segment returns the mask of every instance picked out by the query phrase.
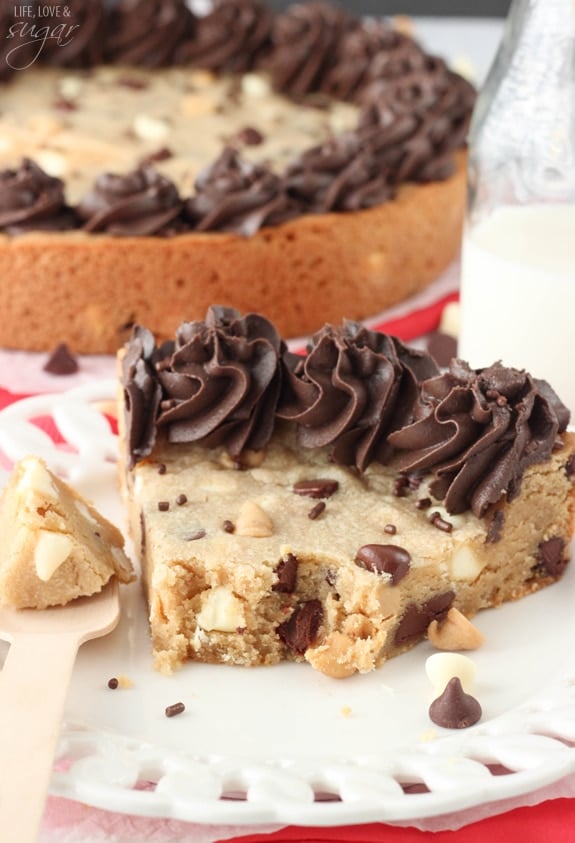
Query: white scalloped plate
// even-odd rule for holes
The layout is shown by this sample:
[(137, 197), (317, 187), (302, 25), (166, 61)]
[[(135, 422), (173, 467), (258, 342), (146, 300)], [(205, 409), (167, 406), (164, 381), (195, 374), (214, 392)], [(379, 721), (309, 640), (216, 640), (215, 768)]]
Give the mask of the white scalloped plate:
[[(432, 649), (425, 643), (369, 675), (338, 681), (319, 674), (305, 664), (250, 669), (192, 664), (170, 678), (152, 670), (144, 602), (138, 585), (124, 590), (123, 621), (112, 635), (81, 648), (72, 682), (51, 792), (110, 810), (207, 823), (333, 825), (379, 821), (408, 821), (431, 817), (531, 792), (575, 771), (575, 619), (572, 602), (575, 566), (568, 570), (562, 582), (512, 605), (482, 613), (475, 622), (488, 638), (485, 646), (472, 655), (477, 667), (476, 693), (485, 714), (477, 726), (457, 733), (439, 729), (428, 720), (430, 688), (423, 666)], [(59, 394), (28, 398), (0, 412), (0, 450), (9, 463), (30, 452), (40, 454), (122, 528), (124, 519), (115, 481), (115, 438), (100, 412), (102, 401), (113, 399), (115, 384), (109, 381)], [(57, 446), (29, 420), (38, 416), (50, 416), (69, 445)], [(132, 689), (109, 690), (107, 680), (122, 673), (133, 681)], [(182, 715), (167, 719), (164, 707), (183, 700), (187, 709)]]

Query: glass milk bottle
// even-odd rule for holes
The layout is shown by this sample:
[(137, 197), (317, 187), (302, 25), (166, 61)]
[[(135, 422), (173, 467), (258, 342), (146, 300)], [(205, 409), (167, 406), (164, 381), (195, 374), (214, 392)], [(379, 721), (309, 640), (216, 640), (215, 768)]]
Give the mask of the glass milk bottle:
[(476, 368), (486, 366), (498, 360), (549, 381), (575, 417), (575, 0), (513, 0), (500, 49), (477, 101), (470, 128), (469, 149), (468, 210), (463, 242), (461, 292), (461, 328), (458, 355)]

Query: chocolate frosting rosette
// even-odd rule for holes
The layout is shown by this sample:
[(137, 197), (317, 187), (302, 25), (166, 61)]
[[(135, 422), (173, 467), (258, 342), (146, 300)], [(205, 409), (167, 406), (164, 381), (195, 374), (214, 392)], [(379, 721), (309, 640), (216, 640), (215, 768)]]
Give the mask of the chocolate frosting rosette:
[(161, 399), (161, 389), (157, 376), (155, 364), (161, 354), (156, 347), (154, 337), (148, 329), (136, 325), (133, 331), (122, 361), (122, 381), (124, 392), (124, 407), (127, 449), (130, 456), (130, 468), (140, 459), (150, 454), (155, 443), (157, 432), (156, 420)]
[(422, 56), (423, 65), (417, 69), (392, 80), (380, 79), (368, 86), (361, 97), (362, 109), (358, 122), (358, 132), (362, 141), (379, 152), (382, 164), (389, 170), (391, 182), (398, 184), (409, 180), (423, 182), (448, 178), (454, 172), (453, 151), (464, 143), (475, 98), (475, 91), (469, 83), (449, 70), (441, 59), (430, 56)]
[(66, 205), (63, 182), (57, 178), (50, 176), (32, 160), (24, 158), (17, 169), (7, 169), (0, 172), (0, 230), (13, 235), (35, 230), (64, 231), (77, 227), (77, 220), (72, 210)]
[(320, 90), (321, 84), (328, 69), (333, 66), (336, 49), (344, 32), (348, 27), (356, 25), (355, 19), (330, 4), (313, 1), (290, 6), (285, 13), (278, 15), (275, 20), (272, 35), (273, 49), (266, 67), (270, 74), (273, 86), (277, 90), (295, 99), (299, 99), (310, 93)]
[(326, 71), (320, 83), (320, 90), (337, 99), (354, 101), (360, 97), (367, 85), (379, 78), (392, 78), (409, 71), (422, 63), (422, 51), (413, 40), (393, 29), (385, 21), (364, 20), (351, 22), (343, 32), (335, 48), (333, 64)]
[(280, 357), (285, 347), (275, 327), (260, 314), (248, 314), (243, 317), (234, 308), (210, 307), (204, 321), (184, 323), (178, 329), (173, 353), (157, 366), (163, 397), (158, 418), (158, 427), (165, 429), (170, 442), (199, 442), (207, 446), (224, 445), (231, 457), (239, 457), (244, 449), (260, 450), (266, 446), (273, 432), (276, 408), (281, 384)]
[(391, 199), (395, 190), (388, 180), (388, 175), (375, 151), (367, 144), (363, 144), (357, 132), (348, 132), (334, 137), (325, 143), (307, 150), (286, 169), (285, 181), (286, 191), (310, 213), (326, 213), (336, 211), (351, 211), (372, 207)]
[(183, 0), (120, 0), (119, 4), (110, 10), (108, 24), (108, 35), (106, 41), (106, 60), (122, 64), (151, 67), (160, 67), (174, 64), (178, 47), (194, 35), (195, 17)]
[(57, 40), (48, 39), (40, 57), (43, 63), (56, 66), (91, 67), (104, 62), (104, 47), (107, 30), (107, 19), (105, 7), (100, 0), (74, 0), (74, 3), (66, 2), (50, 3), (51, 8), (59, 9), (60, 13), (54, 20), (55, 23), (66, 27), (64, 36)]
[(369, 330), (355, 322), (345, 322), (340, 329), (327, 325), (313, 337), (304, 358), (288, 352), (283, 356), (284, 384), (277, 417), (296, 422), (298, 443), (303, 447), (330, 447), (331, 458), (337, 463), (356, 466), (361, 472), (374, 460), (385, 461), (389, 455), (388, 434), (412, 420), (420, 381), (436, 375), (439, 371), (432, 358), (424, 352), (407, 348), (396, 338)]
[(213, 7), (207, 15), (198, 19), (193, 38), (188, 39), (179, 49), (177, 55), (177, 63), (187, 63), (219, 73), (235, 74), (248, 72), (254, 68), (271, 46), (271, 34), (274, 16), (272, 11), (265, 3), (258, 0), (215, 0)]
[(82, 199), (76, 209), (78, 214), (84, 222), (84, 230), (90, 232), (104, 232), (114, 235), (132, 236), (169, 235), (183, 230), (184, 225), (181, 219), (182, 202), (174, 184), (155, 170), (151, 165), (145, 165), (129, 173), (121, 175), (106, 173), (98, 177), (93, 192)]
[(234, 147), (226, 147), (214, 164), (198, 176), (195, 183), (195, 195), (185, 204), (185, 216), (196, 231), (214, 231), (233, 232), (247, 236), (252, 235), (262, 227), (287, 221), (302, 212), (297, 203), (286, 194), (284, 181), (263, 165), (256, 165), (242, 158)]
[(391, 444), (400, 451), (399, 466), (403, 471), (432, 473), (434, 478), (429, 488), (433, 495), (444, 502), (446, 509), (453, 515), (471, 509), (479, 518), (505, 494), (509, 500), (517, 494), (523, 474), (531, 464), (547, 460), (555, 446), (557, 434), (565, 430), (569, 420), (569, 412), (548, 384), (526, 373), (497, 363), (485, 369), (473, 370), (462, 360), (454, 360), (447, 372), (424, 382), (413, 423), (391, 434), (389, 438)]

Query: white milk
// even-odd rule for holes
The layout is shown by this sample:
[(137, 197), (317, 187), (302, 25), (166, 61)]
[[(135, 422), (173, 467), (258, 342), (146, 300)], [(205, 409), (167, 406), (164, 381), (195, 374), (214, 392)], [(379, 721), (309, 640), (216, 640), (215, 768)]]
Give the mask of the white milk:
[(461, 330), (458, 355), (477, 369), (501, 359), (504, 364), (527, 370), (535, 377), (547, 379), (575, 417), (575, 205), (535, 205), (502, 208), (464, 235), (462, 262), (461, 297)]

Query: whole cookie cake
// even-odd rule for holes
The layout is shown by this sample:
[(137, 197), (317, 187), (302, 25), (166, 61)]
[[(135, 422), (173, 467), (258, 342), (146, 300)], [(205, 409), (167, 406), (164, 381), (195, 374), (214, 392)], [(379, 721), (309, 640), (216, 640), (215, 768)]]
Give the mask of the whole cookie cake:
[(282, 660), (304, 660), (323, 673), (339, 678), (370, 671), (427, 636), (449, 648), (480, 638), (468, 621), (478, 610), (523, 597), (560, 579), (569, 558), (575, 511), (575, 435), (565, 432), (570, 414), (549, 385), (525, 372), (497, 364), (475, 371), (459, 359), (440, 372), (430, 355), (404, 347), (398, 340), (351, 322), (325, 326), (314, 335), (304, 357), (290, 353), (275, 326), (262, 316), (212, 307), (204, 320), (181, 323), (174, 340), (158, 344), (147, 329), (137, 328), (121, 357), (121, 476), (132, 536), (141, 561), (148, 598), (153, 647), (158, 668), (168, 671), (189, 660), (245, 665), (272, 664)]
[(382, 21), (360, 19), (322, 1), (297, 4), (278, 14), (258, 0), (216, 0), (207, 14), (199, 18), (182, 0), (120, 0), (119, 4), (80, 0), (73, 4), (53, 3), (53, 21), (40, 20), (41, 4), (0, 4), (0, 346), (43, 351), (65, 341), (75, 352), (116, 352), (136, 324), (147, 324), (159, 339), (173, 336), (182, 312), (199, 320), (214, 300), (271, 318), (285, 337), (301, 336), (342, 318), (362, 319), (404, 299), (434, 280), (458, 253), (465, 200), (465, 139), (475, 91), (440, 58), (427, 54), (412, 38)]

